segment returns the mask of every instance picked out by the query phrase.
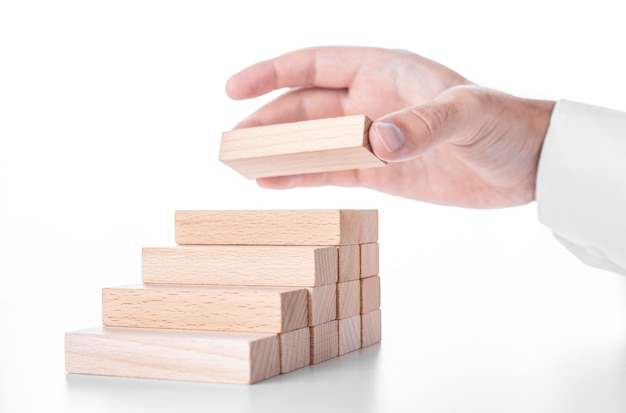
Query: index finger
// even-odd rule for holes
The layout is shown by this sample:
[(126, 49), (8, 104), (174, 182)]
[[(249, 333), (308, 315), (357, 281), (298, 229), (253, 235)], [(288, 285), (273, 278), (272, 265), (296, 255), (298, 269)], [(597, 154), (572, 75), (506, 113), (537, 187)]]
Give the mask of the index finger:
[(290, 52), (272, 59), (257, 63), (232, 76), (226, 84), (226, 90), (229, 96), (234, 99), (245, 99), (259, 96), (274, 90), (286, 87), (302, 87), (345, 88), (350, 86), (365, 58), (372, 54), (373, 49), (362, 47), (349, 47), (333, 46), (302, 49)]

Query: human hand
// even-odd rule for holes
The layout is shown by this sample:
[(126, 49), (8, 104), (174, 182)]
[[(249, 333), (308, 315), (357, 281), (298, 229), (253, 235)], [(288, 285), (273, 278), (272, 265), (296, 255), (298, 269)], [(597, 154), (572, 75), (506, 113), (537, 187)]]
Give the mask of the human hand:
[(538, 158), (551, 114), (555, 102), (523, 99), (476, 85), (444, 66), (410, 52), (384, 49), (351, 47), (322, 47), (297, 50), (251, 66), (230, 78), (226, 86), (227, 94), (234, 99), (248, 99), (282, 88), (290, 89), (240, 122), (236, 127), (246, 127), (356, 114), (363, 114), (375, 120), (369, 131), (370, 144), (377, 157), (389, 162), (385, 167), (257, 179), (260, 186), (277, 189), (320, 185), (361, 186), (408, 198), (440, 204), (480, 208), (503, 207), (525, 204), (534, 200)]

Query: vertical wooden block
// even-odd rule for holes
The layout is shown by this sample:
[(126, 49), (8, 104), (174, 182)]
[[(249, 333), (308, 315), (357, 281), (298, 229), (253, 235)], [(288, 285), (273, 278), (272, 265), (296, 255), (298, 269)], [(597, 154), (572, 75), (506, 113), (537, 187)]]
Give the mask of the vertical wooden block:
[(338, 252), (336, 247), (299, 246), (279, 246), (188, 245), (169, 248), (142, 248), (142, 278), (144, 283), (153, 284), (237, 285), (276, 286), (315, 286), (336, 283), (338, 278)]
[(380, 342), (381, 342), (382, 329), (381, 322), (381, 310), (379, 309), (371, 312), (362, 314), (361, 317), (361, 334), (362, 342), (361, 346), (364, 348)]
[(307, 327), (290, 332), (279, 334), (280, 344), (280, 372), (284, 374), (309, 365), (311, 358), (310, 352), (311, 348), (310, 341), (310, 329)]
[(280, 371), (280, 356), (278, 335), (273, 334), (167, 330), (116, 328), (95, 328), (65, 333), (65, 363), (67, 373), (173, 380), (244, 384), (253, 383), (278, 375)]
[(144, 284), (102, 289), (102, 316), (104, 326), (121, 327), (134, 327), (224, 331), (278, 333), (287, 332), (308, 326), (308, 307), (307, 290), (294, 287), (244, 287), (148, 285)]
[(368, 239), (378, 235), (372, 232), (371, 224), (365, 225), (364, 220), (372, 220), (372, 216), (377, 214), (377, 210), (188, 210), (175, 212), (175, 235), (177, 244), (230, 245), (300, 245), (304, 246), (317, 245), (335, 246), (340, 245), (350, 245), (377, 241), (377, 239)]
[(341, 319), (351, 317), (360, 314), (360, 306), (361, 296), (360, 279), (346, 282), (337, 283), (337, 319)]
[(387, 164), (375, 156), (369, 147), (368, 132), (372, 121), (364, 115), (345, 116), (236, 129), (222, 133), (219, 160), (249, 179), (273, 176), (280, 176), (341, 170), (381, 167)]
[(378, 242), (379, 235), (378, 210), (370, 209), (372, 210), (361, 210), (361, 232), (359, 240), (359, 244), (373, 243)]
[(380, 276), (374, 276), (366, 278), (360, 280), (361, 284), (361, 314), (370, 312), (380, 308)]
[(309, 326), (315, 326), (336, 319), (337, 312), (336, 307), (337, 302), (336, 297), (336, 284), (307, 288), (308, 294), (308, 316)]
[(361, 315), (354, 316), (338, 320), (338, 326), (339, 346), (338, 355), (343, 355), (361, 348)]
[(347, 245), (338, 247), (338, 258), (339, 262), (338, 275), (338, 282), (342, 282), (354, 280), (360, 278), (360, 245)]
[(338, 324), (337, 319), (329, 322), (312, 327), (310, 327), (311, 343), (311, 364), (317, 364), (328, 360), (338, 356), (339, 345), (338, 340)]
[(361, 257), (361, 278), (365, 278), (377, 275), (379, 274), (379, 243), (369, 243), (367, 244), (363, 244), (360, 246), (361, 250), (360, 259)]

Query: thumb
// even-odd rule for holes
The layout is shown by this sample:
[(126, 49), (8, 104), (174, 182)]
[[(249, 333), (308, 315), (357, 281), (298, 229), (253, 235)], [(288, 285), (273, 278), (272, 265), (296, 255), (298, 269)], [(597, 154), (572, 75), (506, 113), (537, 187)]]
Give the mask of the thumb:
[(459, 130), (463, 127), (468, 109), (471, 105), (464, 96), (472, 94), (448, 90), (427, 104), (407, 108), (387, 115), (373, 122), (369, 130), (369, 140), (371, 148), (380, 159), (391, 162), (403, 161), (415, 158), (423, 154), (433, 147), (451, 138)]

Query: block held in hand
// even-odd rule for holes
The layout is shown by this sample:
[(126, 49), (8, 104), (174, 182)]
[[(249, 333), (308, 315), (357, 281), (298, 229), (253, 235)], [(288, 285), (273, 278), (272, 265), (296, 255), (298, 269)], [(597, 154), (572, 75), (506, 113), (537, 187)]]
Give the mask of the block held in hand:
[(364, 115), (347, 116), (237, 129), (222, 133), (219, 159), (249, 179), (267, 177), (379, 167), (384, 166), (385, 162), (375, 156), (369, 145), (368, 132), (372, 121)]

